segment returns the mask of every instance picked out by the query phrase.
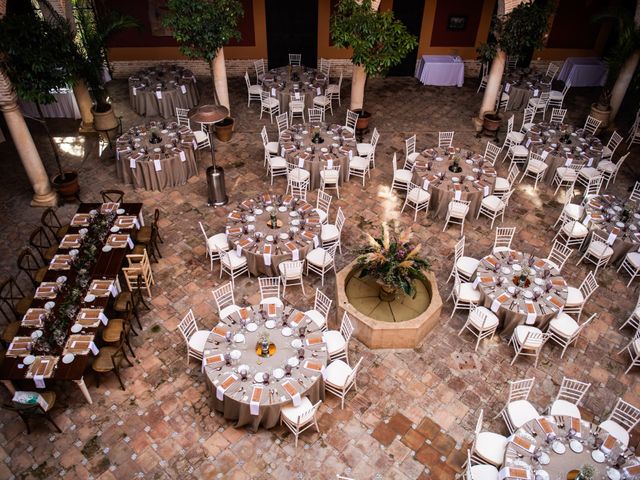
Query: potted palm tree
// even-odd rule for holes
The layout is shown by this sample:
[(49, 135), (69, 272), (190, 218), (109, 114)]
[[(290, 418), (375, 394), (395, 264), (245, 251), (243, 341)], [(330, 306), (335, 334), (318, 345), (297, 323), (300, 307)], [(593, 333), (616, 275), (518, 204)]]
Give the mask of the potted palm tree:
[(336, 47), (351, 48), (353, 52), (351, 60), (354, 65), (354, 73), (352, 79), (351, 102), (351, 109), (359, 113), (359, 123), (358, 128), (366, 128), (371, 114), (364, 109), (364, 89), (367, 76), (384, 76), (391, 67), (400, 63), (407, 54), (417, 46), (417, 38), (408, 32), (404, 24), (395, 18), (392, 11), (378, 12), (379, 1), (372, 3), (372, 0), (340, 0), (335, 13), (331, 19), (330, 30), (332, 39)]
[(53, 187), (65, 198), (76, 196), (79, 190), (78, 177), (77, 172), (63, 169), (57, 146), (49, 130), (47, 122), (43, 115), (41, 106), (55, 102), (55, 98), (52, 92), (72, 85), (78, 73), (78, 66), (82, 62), (73, 39), (73, 33), (67, 21), (52, 10), (47, 20), (33, 10), (5, 16), (0, 21), (0, 67), (10, 79), (20, 98), (35, 103), (43, 126), (51, 146), (58, 173), (52, 180)]

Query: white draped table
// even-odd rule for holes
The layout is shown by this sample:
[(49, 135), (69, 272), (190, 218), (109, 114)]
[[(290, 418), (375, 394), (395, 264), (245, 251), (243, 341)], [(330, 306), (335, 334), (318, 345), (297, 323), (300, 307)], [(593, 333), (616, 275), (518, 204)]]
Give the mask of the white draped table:
[[(42, 111), (45, 118), (67, 118), (80, 119), (81, 115), (72, 89), (63, 88), (57, 91), (51, 92), (57, 100), (53, 103), (41, 106)], [(19, 100), (19, 104), (25, 116), (39, 118), (40, 116), (37, 110), (35, 103), (23, 100)]]
[(571, 87), (580, 87), (603, 86), (605, 82), (607, 74), (607, 66), (601, 59), (594, 57), (568, 57), (565, 61), (561, 70), (557, 78), (566, 83), (571, 83)]
[(464, 80), (464, 63), (460, 57), (447, 55), (423, 55), (417, 65), (415, 75), (424, 85), (449, 86), (455, 86), (462, 87)]

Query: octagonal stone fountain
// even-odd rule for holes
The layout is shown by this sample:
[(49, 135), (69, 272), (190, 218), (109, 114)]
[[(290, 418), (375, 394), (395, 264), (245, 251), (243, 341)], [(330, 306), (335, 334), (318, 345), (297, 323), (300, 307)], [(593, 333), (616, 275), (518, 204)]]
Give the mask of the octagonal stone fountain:
[(342, 318), (343, 312), (347, 312), (355, 327), (354, 336), (371, 349), (394, 348), (416, 348), (438, 322), (443, 303), (438, 290), (435, 276), (432, 272), (424, 271), (426, 281), (414, 280), (416, 291), (415, 297), (410, 297), (401, 292), (396, 295), (388, 296), (374, 279), (367, 277), (359, 278), (360, 269), (354, 260), (336, 275), (338, 320)]

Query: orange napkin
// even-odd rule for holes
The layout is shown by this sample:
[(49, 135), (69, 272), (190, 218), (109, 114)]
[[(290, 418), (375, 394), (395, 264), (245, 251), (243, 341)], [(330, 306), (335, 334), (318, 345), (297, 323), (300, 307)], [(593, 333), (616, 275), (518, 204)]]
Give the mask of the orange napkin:
[(249, 318), (249, 310), (245, 308), (241, 308), (239, 311), (240, 317), (245, 320), (248, 318)]
[(269, 316), (275, 316), (277, 312), (276, 305), (273, 303), (269, 303), (267, 307), (267, 312)]
[(540, 426), (545, 434), (553, 434), (554, 430), (550, 423), (544, 418), (538, 418), (537, 421)]
[(286, 390), (289, 395), (293, 397), (294, 395), (298, 393), (296, 389), (291, 383), (292, 382), (286, 382), (282, 384), (283, 388)]
[(266, 254), (271, 254), (272, 252), (272, 245), (270, 244), (265, 244), (263, 248), (263, 253)]
[(559, 308), (563, 308), (564, 306), (563, 302), (562, 302), (558, 299), (555, 297), (551, 296), (550, 298), (549, 296), (549, 301), (550, 301), (556, 306)]
[(299, 311), (294, 315), (294, 317), (291, 321), (291, 323), (295, 326), (299, 325), (302, 321), (304, 318), (304, 313)]
[(308, 369), (313, 370), (320, 372), (322, 369), (322, 364), (316, 362), (308, 361), (307, 361), (304, 366), (304, 367)]
[(521, 479), (529, 479), (528, 471), (522, 468), (509, 467), (508, 477), (510, 478)]
[(491, 265), (495, 267), (497, 264), (497, 260), (492, 256), (488, 256), (485, 258), (485, 262), (486, 261), (491, 264)]
[(88, 226), (90, 222), (90, 215), (85, 213), (79, 213), (75, 214), (71, 221), (71, 226), (77, 227), (81, 227)]
[(260, 402), (263, 390), (263, 388), (261, 387), (254, 387), (253, 394), (252, 392), (251, 402)]
[(320, 335), (319, 337), (315, 337), (307, 338), (306, 342), (308, 346), (318, 345), (323, 343), (323, 339)]
[(509, 297), (507, 293), (503, 293), (496, 299), (498, 302), (502, 304), (503, 303), (507, 300), (508, 300)]
[(534, 265), (539, 268), (544, 268), (546, 264), (543, 259), (539, 259), (534, 262)]
[(581, 433), (581, 422), (579, 418), (572, 417), (571, 420), (571, 428), (577, 432), (577, 433)]
[(234, 211), (229, 214), (228, 217), (234, 220), (239, 221), (243, 218), (242, 217), (240, 213)]
[(236, 380), (233, 375), (231, 375), (225, 380), (224, 380), (220, 386), (225, 390), (229, 388)]
[(296, 244), (293, 242), (290, 241), (285, 244), (287, 248), (291, 251), (296, 250), (298, 248)]
[(242, 227), (231, 227), (230, 229), (229, 227), (227, 233), (231, 235), (235, 234), (239, 234), (242, 233)]
[(212, 333), (224, 338), (226, 335), (228, 331), (228, 329), (224, 327), (220, 326), (217, 326), (212, 329)]
[(556, 279), (552, 279), (551, 282), (554, 286), (558, 287), (558, 286), (562, 287), (566, 286), (566, 282), (561, 278), (554, 278)]
[[(224, 356), (221, 354), (216, 354), (205, 359), (205, 365), (209, 365), (213, 363), (218, 363), (224, 361)], [(234, 377), (230, 377), (228, 378), (232, 378)]]
[(602, 447), (606, 449), (611, 450), (615, 445), (617, 441), (617, 440), (614, 436), (609, 434), (604, 441)]
[(531, 314), (535, 314), (536, 313), (534, 305), (531, 303), (526, 302), (527, 313)]
[(624, 472), (629, 475), (636, 475), (640, 474), (640, 464), (624, 468)]
[(516, 435), (513, 440), (513, 443), (518, 446), (528, 451), (532, 448), (532, 443), (526, 439)]

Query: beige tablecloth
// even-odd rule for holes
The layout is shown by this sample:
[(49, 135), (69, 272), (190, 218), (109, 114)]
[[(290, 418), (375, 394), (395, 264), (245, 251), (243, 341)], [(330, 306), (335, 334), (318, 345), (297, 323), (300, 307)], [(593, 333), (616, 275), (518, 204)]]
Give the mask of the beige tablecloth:
[(278, 98), (280, 105), (280, 109), (281, 113), (288, 112), (290, 96), (296, 92), (305, 95), (305, 119), (307, 114), (306, 109), (313, 107), (313, 98), (318, 95), (323, 95), (326, 85), (328, 85), (328, 80), (325, 75), (315, 69), (304, 67), (291, 67), (287, 66), (273, 69), (266, 73), (263, 80), (263, 90), (267, 91), (273, 97)]
[[(608, 478), (607, 473), (608, 466), (606, 462), (598, 463), (591, 457), (594, 446), (593, 437), (589, 434), (597, 427), (586, 421), (579, 421), (579, 428), (573, 430), (580, 435), (575, 438), (584, 449), (579, 453), (573, 451), (567, 438), (568, 432), (572, 425), (572, 418), (567, 416), (555, 417), (548, 416), (544, 418), (553, 431), (557, 441), (564, 446), (564, 453), (556, 453), (550, 444), (547, 444), (545, 431), (537, 420), (530, 421), (517, 430), (510, 440), (505, 451), (504, 467), (516, 468), (523, 467), (533, 474), (540, 470), (546, 471), (549, 475), (550, 480), (554, 480), (558, 478), (566, 479), (569, 472), (580, 468), (586, 464), (593, 466), (595, 470), (594, 479)], [(534, 447), (542, 453), (541, 460), (548, 456), (548, 463), (540, 466), (533, 457)], [(624, 450), (621, 444), (616, 442), (612, 450), (612, 458), (617, 459), (619, 454)], [(636, 457), (631, 457), (623, 466), (623, 468), (638, 464), (640, 460)], [(515, 442), (531, 446), (529, 451), (520, 448)], [(603, 441), (607, 435), (603, 430), (599, 435)], [(574, 419), (573, 425), (577, 427), (578, 419)], [(576, 451), (581, 447), (576, 444)]]
[[(340, 174), (339, 181), (340, 185), (348, 180), (349, 155), (357, 155), (356, 142), (353, 133), (343, 130), (341, 126), (335, 125), (328, 125), (294, 124), (289, 129), (282, 132), (279, 140), (281, 152), (288, 162), (300, 165), (302, 159), (304, 169), (310, 172), (310, 189), (320, 188), (321, 181), (320, 172), (330, 164), (335, 165), (340, 165)], [(312, 142), (315, 132), (319, 132), (322, 141), (318, 143)]]
[[(547, 122), (542, 122), (533, 126), (525, 136), (523, 143), (526, 147), (543, 156), (545, 163), (549, 166), (545, 173), (544, 180), (551, 185), (557, 168), (568, 164), (569, 160), (583, 163), (587, 166), (596, 167), (602, 157), (602, 143), (597, 137), (589, 135), (582, 136), (584, 130), (580, 129), (574, 131), (573, 127), (565, 124), (559, 125), (552, 125)], [(566, 132), (568, 138), (564, 138)]]
[(530, 98), (535, 97), (540, 97), (542, 92), (549, 91), (551, 86), (545, 86), (540, 83), (541, 75), (529, 74), (518, 70), (509, 74), (505, 78), (503, 91), (509, 95), (509, 98), (506, 109), (510, 111), (521, 110), (527, 107)]
[[(254, 275), (280, 276), (278, 265), (284, 261), (293, 260), (297, 250), (297, 260), (304, 260), (307, 253), (320, 244), (321, 226), (319, 216), (312, 205), (304, 201), (297, 201), (290, 195), (280, 196), (269, 194), (264, 194), (255, 199), (248, 199), (239, 204), (238, 208), (228, 213), (226, 230), (231, 248), (241, 248), (243, 255), (247, 257), (248, 269)], [(272, 228), (270, 212), (274, 208), (278, 224), (277, 228)], [(265, 248), (270, 248), (270, 254), (265, 256)]]
[[(520, 274), (524, 269), (528, 268), (530, 256), (513, 250), (510, 254), (502, 252), (484, 257), (478, 267), (475, 281), (481, 295), (481, 304), (493, 311), (500, 318), (503, 336), (510, 336), (516, 326), (527, 323), (543, 330), (548, 323), (564, 306), (568, 292), (566, 281), (556, 269), (549, 266), (544, 260), (533, 257), (533, 264), (530, 268), (525, 287), (517, 287)], [(549, 275), (545, 279), (545, 269)], [(498, 285), (499, 279), (503, 281)]]
[[(429, 210), (433, 212), (434, 218), (446, 218), (449, 202), (454, 199), (458, 190), (460, 200), (471, 201), (468, 215), (468, 219), (475, 219), (484, 196), (492, 194), (495, 182), (496, 172), (490, 164), (484, 161), (482, 155), (455, 147), (450, 147), (449, 149), (431, 148), (424, 151), (416, 158), (414, 170), (414, 182), (422, 186), (425, 180), (429, 181), (428, 191), (431, 195)], [(454, 158), (458, 160), (462, 172), (454, 173), (448, 169), (453, 164)], [(460, 182), (453, 182), (452, 178), (457, 178)]]
[(198, 104), (198, 93), (195, 75), (189, 70), (174, 66), (168, 67), (160, 66), (155, 68), (141, 71), (129, 78), (129, 86), (130, 104), (136, 113), (145, 116), (160, 116), (164, 118), (176, 117), (176, 108), (191, 108)]
[[(609, 193), (592, 198), (585, 206), (585, 214), (583, 221), (589, 220), (589, 227), (592, 231), (596, 231), (606, 239), (612, 241), (613, 254), (610, 263), (616, 263), (622, 260), (628, 252), (637, 250), (640, 245), (640, 213), (636, 213), (638, 206), (636, 202), (624, 201)], [(583, 245), (583, 250), (587, 248), (590, 240), (589, 236)]]
[[(205, 345), (203, 365), (207, 383), (212, 393), (214, 408), (223, 414), (224, 418), (235, 421), (237, 427), (248, 425), (255, 431), (258, 427), (271, 428), (279, 424), (280, 409), (293, 401), (282, 385), (289, 380), (301, 397), (308, 396), (312, 403), (324, 398), (324, 382), (320, 371), (308, 367), (315, 366), (322, 368), (327, 365), (328, 357), (325, 345), (322, 341), (322, 332), (297, 309), (285, 304), (284, 311), (279, 311), (271, 318), (256, 305), (247, 310), (247, 321), (256, 324), (258, 328), (252, 332), (242, 325), (241, 315), (237, 314), (232, 315), (219, 324), (210, 335)], [(258, 343), (263, 335), (268, 335), (269, 342), (274, 344), (275, 350), (272, 356), (265, 358), (259, 355), (256, 350)], [(264, 386), (257, 415), (251, 415), (250, 401), (254, 385)], [(216, 334), (216, 330), (223, 334), (225, 330), (231, 331), (233, 335), (240, 333), (244, 338), (242, 342), (227, 343), (226, 339)], [(224, 393), (221, 401), (218, 397), (216, 390), (232, 374), (237, 377)], [(241, 357), (237, 360), (232, 360), (230, 365), (216, 355), (230, 354), (233, 350), (240, 351)], [(275, 378), (274, 372), (277, 368), (284, 371), (291, 358), (292, 363), (291, 374), (280, 379)], [(268, 373), (270, 377), (268, 386), (255, 381), (258, 373)], [(299, 360), (298, 349), (291, 344), (295, 341), (303, 343), (304, 359)], [(296, 321), (308, 329), (304, 338), (299, 338), (299, 331), (296, 327)], [(247, 379), (243, 381), (239, 372), (242, 368), (247, 370)], [(287, 319), (290, 331), (285, 333), (283, 319)], [(267, 328), (266, 320), (274, 320), (274, 328)], [(207, 359), (212, 357), (214, 361), (209, 364)], [(308, 340), (313, 346), (306, 345)]]
[[(184, 126), (180, 127), (174, 122), (167, 124), (160, 122), (151, 122), (147, 125), (133, 127), (125, 134), (118, 138), (116, 144), (116, 169), (119, 179), (126, 184), (133, 184), (134, 187), (160, 191), (167, 188), (185, 184), (188, 178), (197, 175), (197, 165), (195, 153), (195, 140), (191, 130)], [(158, 143), (151, 143), (153, 133), (162, 140)]]

